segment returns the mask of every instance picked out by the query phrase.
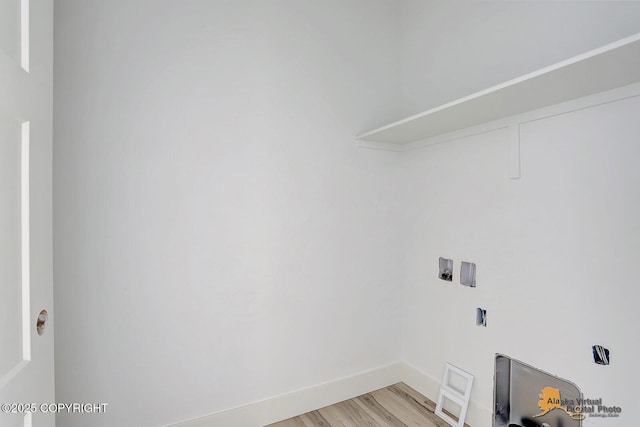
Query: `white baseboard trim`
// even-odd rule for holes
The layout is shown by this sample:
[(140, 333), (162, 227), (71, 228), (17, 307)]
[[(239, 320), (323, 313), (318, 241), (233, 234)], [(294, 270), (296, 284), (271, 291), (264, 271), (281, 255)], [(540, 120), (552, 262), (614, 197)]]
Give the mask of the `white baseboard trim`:
[[(440, 381), (422, 372), (416, 368), (402, 361), (401, 366), (401, 373), (399, 381), (401, 381), (435, 402), (436, 402), (439, 394), (440, 386)], [(466, 418), (466, 423), (472, 427), (492, 427), (492, 410), (481, 405), (471, 399)]]
[(334, 404), (368, 392), (388, 386), (399, 382), (404, 368), (401, 362), (392, 364), (300, 390), (220, 412), (211, 415), (177, 424), (171, 427), (258, 427), (263, 426), (326, 406)]
[[(440, 381), (433, 378), (414, 367), (404, 362), (398, 362), (307, 388), (220, 412), (207, 416), (177, 424), (171, 427), (260, 427), (307, 412), (352, 398), (399, 382), (403, 382), (432, 400), (437, 401), (440, 385)], [(473, 427), (491, 427), (492, 411), (472, 400), (470, 403), (466, 423)]]

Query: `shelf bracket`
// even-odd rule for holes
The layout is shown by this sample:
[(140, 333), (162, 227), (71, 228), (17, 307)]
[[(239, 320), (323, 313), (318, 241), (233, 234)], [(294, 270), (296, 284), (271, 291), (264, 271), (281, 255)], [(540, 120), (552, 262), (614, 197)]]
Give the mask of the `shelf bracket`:
[(509, 126), (509, 177), (512, 179), (519, 179), (521, 176), (521, 164), (520, 141), (520, 123), (514, 123)]

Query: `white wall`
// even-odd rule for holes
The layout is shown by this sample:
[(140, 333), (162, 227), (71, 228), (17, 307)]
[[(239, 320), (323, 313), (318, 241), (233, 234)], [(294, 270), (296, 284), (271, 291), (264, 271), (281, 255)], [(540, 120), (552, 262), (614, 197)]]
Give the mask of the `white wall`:
[(402, 9), (400, 26), (402, 30), (400, 46), (402, 75), (403, 115), (413, 114), (509, 80), (630, 35), (640, 31), (640, 1), (529, 1), (417, 0), (404, 0)]
[[(640, 346), (635, 305), (640, 297), (634, 267), (640, 254), (640, 171), (637, 167), (640, 96), (525, 124), (521, 127), (522, 179), (508, 179), (508, 131), (501, 130), (433, 146), (411, 153), (406, 162), (408, 251), (406, 271), (408, 288), (403, 360), (439, 381), (447, 361), (476, 375), (472, 398), (478, 406), (486, 408), (485, 416), (468, 421), (475, 427), (490, 426), (493, 383), (493, 358), (500, 352), (577, 383), (587, 398), (602, 398), (605, 404), (623, 407), (623, 418), (606, 420), (606, 426), (628, 426), (635, 404), (634, 391), (640, 375), (635, 363)], [(477, 289), (465, 287), (459, 284), (460, 261), (477, 263)], [(438, 256), (455, 259), (453, 284), (438, 279)], [(590, 347), (596, 343), (611, 349), (611, 365), (606, 367), (594, 364)], [(475, 325), (476, 306), (488, 310), (488, 326), (484, 328)], [(584, 425), (604, 425), (604, 420), (587, 419)]]
[(399, 294), (395, 291), (400, 267), (394, 203), (396, 155), (356, 148), (352, 135), (392, 116), (398, 92), (396, 2), (383, 0), (301, 2), (296, 0), (244, 1), (89, 1), (57, 0), (55, 46), (55, 243), (57, 400), (61, 402), (109, 402), (107, 414), (58, 416), (60, 426), (159, 426), (197, 417), (316, 384), (396, 361), (400, 355)]
[[(525, 125), (523, 129), (523, 179), (507, 179), (506, 133), (501, 131), (404, 154), (355, 149), (353, 135), (396, 118), (525, 73), (640, 30), (638, 3), (555, 2), (323, 1), (88, 1), (56, 0), (56, 29), (54, 193), (57, 401), (108, 401), (110, 410), (103, 416), (58, 416), (60, 426), (127, 426), (166, 425), (334, 379), (402, 359), (438, 380), (446, 360), (475, 374), (474, 403), (490, 409), (494, 352), (502, 352), (576, 381), (587, 393), (631, 410), (632, 357), (639, 350), (634, 338), (632, 264), (639, 251), (637, 173), (634, 169), (637, 99)], [(478, 263), (478, 288), (472, 290), (437, 280), (437, 257), (442, 255)], [(612, 367), (594, 366), (589, 351), (595, 342), (612, 348)], [(476, 305), (489, 309), (489, 328), (473, 325)], [(488, 426), (488, 419), (478, 419), (474, 427)], [(594, 322), (594, 309), (603, 317)]]
[[(474, 427), (491, 426), (494, 353), (501, 352), (576, 382), (587, 396), (602, 397), (606, 404), (622, 406), (627, 418), (585, 421), (585, 425), (628, 425), (634, 405), (632, 384), (640, 380), (633, 356), (640, 351), (633, 306), (640, 294), (635, 285), (634, 265), (640, 253), (640, 200), (637, 196), (640, 176), (633, 160), (640, 155), (637, 139), (640, 104), (638, 98), (525, 124), (522, 128), (522, 180), (508, 179), (508, 131), (501, 130), (407, 153), (403, 167), (405, 190), (403, 197), (406, 250), (406, 317), (403, 335), (403, 360), (439, 381), (446, 361), (453, 363), (477, 376), (472, 397), (476, 408), (469, 423)], [(411, 113), (465, 95), (640, 31), (640, 2), (426, 2), (409, 0), (402, 11), (402, 79), (405, 113)], [(461, 260), (478, 263), (478, 288), (471, 289), (437, 279), (438, 256), (454, 258), (457, 284)], [(604, 367), (593, 364), (591, 345), (602, 344), (612, 350), (612, 366)], [(475, 307), (488, 309), (488, 328), (475, 327)]]

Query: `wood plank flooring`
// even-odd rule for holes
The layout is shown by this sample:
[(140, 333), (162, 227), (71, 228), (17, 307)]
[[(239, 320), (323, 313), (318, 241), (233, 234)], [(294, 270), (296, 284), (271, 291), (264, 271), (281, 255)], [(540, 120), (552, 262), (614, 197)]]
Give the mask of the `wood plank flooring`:
[(359, 396), (351, 399), (270, 425), (266, 427), (390, 427), (450, 427), (447, 423), (434, 414), (436, 404), (404, 383), (399, 383), (394, 385)]

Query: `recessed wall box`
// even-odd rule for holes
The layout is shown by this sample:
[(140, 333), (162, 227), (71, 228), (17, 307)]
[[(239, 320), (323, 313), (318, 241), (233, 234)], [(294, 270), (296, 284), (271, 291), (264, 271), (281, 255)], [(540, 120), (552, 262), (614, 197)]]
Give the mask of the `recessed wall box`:
[(440, 257), (439, 260), (439, 278), (446, 281), (452, 281), (453, 273), (453, 260)]
[(552, 410), (554, 406), (548, 404), (548, 397), (560, 402), (579, 402), (583, 397), (581, 391), (574, 383), (543, 371), (501, 354), (496, 354), (494, 380), (494, 418), (493, 427), (544, 427), (545, 425), (553, 427), (582, 427), (581, 417), (570, 404), (558, 404), (558, 409)]
[(602, 346), (598, 345), (593, 345), (592, 350), (595, 363), (601, 365), (609, 365), (610, 361), (609, 353), (610, 354), (608, 349)]
[(476, 287), (476, 264), (462, 261), (461, 266), (460, 283), (465, 286)]
[(486, 327), (487, 325), (487, 320), (486, 318), (487, 314), (486, 310), (481, 308), (477, 308), (476, 311), (476, 325)]

